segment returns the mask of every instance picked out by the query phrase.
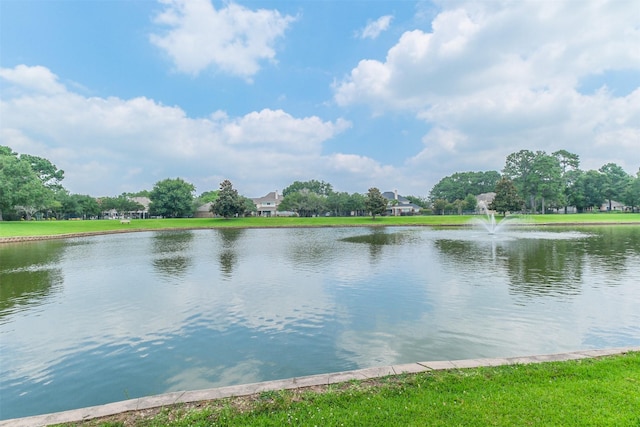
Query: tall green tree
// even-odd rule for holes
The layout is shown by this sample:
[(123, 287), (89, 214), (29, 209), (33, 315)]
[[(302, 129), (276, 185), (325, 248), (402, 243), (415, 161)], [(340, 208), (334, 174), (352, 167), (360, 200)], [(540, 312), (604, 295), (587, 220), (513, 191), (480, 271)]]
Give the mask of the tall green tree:
[(245, 205), (243, 200), (236, 189), (234, 189), (230, 180), (224, 180), (220, 185), (220, 189), (218, 192), (218, 196), (211, 206), (211, 212), (228, 219), (237, 215), (242, 215), (245, 210)]
[(54, 190), (58, 190), (62, 188), (61, 182), (64, 178), (64, 171), (59, 169), (47, 159), (40, 157), (26, 154), (22, 154), (19, 158), (29, 163), (32, 169), (39, 178), (45, 187)]
[(579, 171), (580, 161), (578, 154), (571, 153), (566, 150), (559, 150), (552, 153), (552, 155), (557, 159), (561, 169), (561, 174), (563, 197), (563, 201), (562, 199), (565, 214), (567, 213), (569, 196), (569, 190), (572, 184), (572, 180), (575, 175), (575, 171)]
[(640, 205), (640, 168), (635, 177), (631, 179), (625, 190), (623, 197), (623, 201), (626, 205), (630, 207), (632, 212), (635, 212)]
[(290, 211), (295, 212), (302, 217), (309, 217), (320, 214), (326, 211), (326, 205), (327, 199), (326, 197), (306, 189), (304, 189), (285, 195), (278, 207), (278, 211)]
[(531, 211), (535, 213), (537, 210), (537, 200), (540, 200), (542, 213), (545, 213), (547, 200), (556, 205), (561, 205), (563, 201), (563, 190), (561, 178), (562, 170), (559, 159), (542, 151), (533, 152), (529, 150), (520, 150), (519, 152), (513, 153), (507, 157), (503, 171), (505, 177), (513, 181), (519, 193), (524, 200), (528, 198)]
[(546, 213), (547, 201), (557, 207), (565, 205), (564, 198), (564, 191), (562, 177), (562, 171), (559, 159), (543, 152), (537, 152), (536, 158), (534, 163), (536, 182), (536, 194), (541, 203), (541, 213)]
[(357, 216), (364, 216), (366, 213), (366, 198), (363, 194), (357, 193), (352, 193), (349, 197), (347, 204), (347, 209), (350, 214)]
[(529, 150), (521, 150), (515, 153), (512, 153), (507, 156), (503, 172), (504, 176), (513, 182), (522, 198), (528, 198), (530, 208), (535, 211), (535, 199), (537, 191), (534, 162), (537, 154)]
[(602, 190), (604, 177), (599, 171), (591, 170), (584, 172), (579, 170), (572, 172), (572, 183), (569, 190), (569, 204), (576, 207), (579, 213), (602, 205), (605, 201), (605, 197)]
[(618, 165), (614, 163), (607, 163), (600, 168), (599, 172), (603, 174), (603, 193), (608, 202), (608, 208), (610, 212), (612, 208), (612, 201), (614, 200), (621, 201), (624, 195), (625, 190), (627, 186), (631, 181), (632, 177), (628, 174)]
[(508, 212), (512, 212), (520, 210), (523, 203), (513, 182), (504, 176), (496, 185), (495, 192), (496, 193), (495, 197), (488, 208), (504, 215)]
[(333, 192), (327, 196), (326, 201), (326, 206), (333, 216), (348, 216), (350, 213), (349, 205), (349, 201), (351, 196), (346, 192)]
[(475, 211), (478, 201), (476, 197), (472, 194), (468, 194), (464, 199), (463, 210), (468, 211)]
[(432, 202), (432, 204), (433, 212), (438, 215), (444, 215), (449, 203), (446, 199), (440, 198), (436, 199)]
[(492, 192), (501, 176), (499, 172), (495, 171), (479, 172), (459, 172), (441, 179), (432, 189), (430, 193), (429, 198), (433, 201), (437, 199), (443, 199), (449, 202), (453, 202), (456, 200), (464, 200), (468, 194), (476, 196), (483, 193)]
[(311, 180), (302, 182), (300, 181), (296, 181), (284, 189), (282, 193), (284, 197), (290, 194), (304, 190), (320, 195), (325, 196), (330, 195), (333, 191), (332, 185), (324, 181)]
[(387, 200), (382, 194), (378, 188), (373, 187), (368, 190), (366, 195), (365, 204), (366, 208), (370, 213), (372, 215), (372, 219), (375, 220), (376, 215), (381, 215), (386, 212), (387, 206)]
[(4, 146), (0, 146), (0, 220), (3, 220), (3, 212), (24, 212), (28, 220), (33, 214), (39, 210), (47, 207), (53, 200), (53, 194), (51, 190), (46, 187), (28, 162), (20, 157), (8, 147)]
[(167, 179), (157, 182), (149, 195), (150, 202), (149, 210), (151, 215), (158, 215), (171, 218), (184, 217), (192, 215), (193, 211), (192, 201), (194, 197), (195, 189), (194, 185), (185, 181), (179, 177), (175, 179)]
[(245, 216), (251, 216), (251, 215), (256, 213), (257, 212), (257, 208), (255, 204), (252, 199), (249, 198), (244, 196), (240, 196), (240, 201), (243, 208), (242, 214)]

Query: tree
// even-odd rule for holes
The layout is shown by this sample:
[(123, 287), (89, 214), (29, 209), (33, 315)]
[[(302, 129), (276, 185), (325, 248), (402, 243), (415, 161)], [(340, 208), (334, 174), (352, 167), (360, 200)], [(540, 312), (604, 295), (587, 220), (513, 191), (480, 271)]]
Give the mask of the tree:
[(532, 152), (528, 150), (523, 150), (508, 155), (503, 172), (505, 177), (513, 181), (521, 197), (529, 199), (529, 206), (534, 214), (537, 210), (536, 200), (540, 199), (541, 203), (542, 213), (545, 213), (546, 207), (545, 203), (549, 200), (559, 205), (562, 201), (562, 197), (563, 191), (561, 179), (562, 169), (558, 157), (551, 156), (542, 151)]
[(218, 192), (218, 197), (211, 206), (211, 211), (215, 214), (223, 217), (226, 219), (243, 214), (245, 210), (245, 206), (244, 201), (238, 193), (233, 187), (232, 183), (228, 180), (224, 180), (220, 185), (220, 189)]
[(636, 208), (640, 206), (640, 168), (636, 175), (636, 177), (631, 179), (625, 190), (623, 197), (623, 201), (626, 205), (630, 207), (632, 212), (635, 212)]
[(254, 203), (252, 199), (249, 198), (244, 196), (240, 196), (240, 200), (242, 208), (242, 215), (246, 216), (250, 216), (257, 212), (257, 208), (255, 203)]
[(467, 211), (475, 211), (478, 201), (476, 197), (472, 194), (468, 194), (465, 198), (464, 200), (463, 209)]
[(579, 213), (597, 206), (601, 206), (605, 199), (602, 190), (604, 176), (599, 172), (594, 170), (590, 170), (586, 172), (578, 171), (574, 171), (572, 178), (573, 183), (570, 187), (569, 192), (569, 199), (568, 203), (576, 207)]
[(529, 205), (531, 209), (535, 211), (535, 197), (536, 191), (534, 182), (535, 176), (534, 162), (536, 154), (529, 150), (521, 150), (507, 156), (503, 173), (505, 177), (513, 181), (520, 195), (524, 198), (529, 198)]
[(523, 201), (518, 194), (517, 190), (513, 182), (505, 177), (500, 180), (496, 185), (495, 191), (496, 195), (488, 208), (504, 215), (508, 212), (512, 212), (520, 209), (523, 203)]
[(333, 216), (348, 216), (350, 213), (349, 205), (349, 201), (351, 196), (346, 192), (334, 192), (327, 196), (326, 201), (326, 206)]
[(610, 212), (612, 208), (612, 200), (616, 200), (621, 201), (627, 186), (631, 181), (631, 176), (624, 171), (621, 167), (614, 163), (607, 163), (600, 168), (599, 172), (603, 174), (603, 194), (608, 201), (608, 208)]
[(449, 203), (446, 199), (438, 198), (438, 199), (434, 200), (432, 204), (433, 207), (433, 211), (439, 215), (444, 215), (445, 211), (446, 210)]
[(312, 180), (303, 182), (296, 181), (284, 189), (282, 193), (285, 197), (290, 194), (304, 190), (323, 196), (327, 196), (333, 192), (332, 185), (323, 181)]
[(541, 214), (546, 213), (546, 202), (548, 201), (558, 206), (564, 206), (564, 190), (562, 178), (562, 170), (558, 158), (546, 154), (546, 153), (539, 151), (536, 155), (534, 162), (534, 170), (536, 194), (540, 199), (541, 203)]
[(366, 195), (365, 203), (366, 209), (371, 213), (373, 221), (377, 215), (381, 215), (386, 211), (387, 207), (387, 199), (383, 196), (378, 188), (373, 187), (369, 189)]
[(45, 187), (53, 190), (57, 190), (62, 188), (61, 182), (64, 178), (64, 171), (59, 169), (47, 159), (36, 156), (25, 154), (21, 154), (20, 158), (28, 163), (39, 178)]
[(457, 172), (440, 180), (432, 189), (429, 197), (431, 200), (442, 199), (452, 202), (456, 200), (463, 200), (468, 194), (477, 195), (484, 193), (492, 192), (496, 184), (500, 178), (500, 173), (496, 171), (488, 171), (484, 172)]
[(561, 169), (561, 174), (564, 208), (565, 215), (567, 212), (567, 205), (569, 198), (569, 189), (573, 182), (572, 180), (575, 175), (575, 172), (579, 170), (580, 161), (578, 155), (571, 153), (566, 150), (559, 150), (552, 153), (552, 154), (559, 162)]
[(412, 203), (422, 208), (423, 209), (427, 209), (429, 206), (428, 200), (425, 198), (416, 196), (409, 195), (404, 197)]
[(31, 215), (39, 209), (47, 206), (53, 199), (53, 193), (47, 188), (46, 188), (36, 173), (28, 162), (22, 159), (8, 147), (4, 146), (0, 146), (0, 220), (3, 220), (3, 212), (14, 211), (18, 209), (22, 211), (27, 215), (27, 219), (30, 219)]
[(346, 208), (349, 213), (356, 216), (364, 216), (366, 209), (366, 197), (359, 193), (352, 193), (349, 197)]
[(295, 212), (302, 217), (309, 217), (320, 214), (322, 212), (326, 211), (326, 197), (310, 191), (307, 188), (285, 195), (278, 207), (278, 211), (291, 211)]
[(157, 182), (149, 195), (151, 202), (149, 208), (150, 214), (155, 215), (172, 218), (190, 216), (193, 212), (192, 202), (194, 197), (195, 188), (193, 184), (187, 182), (180, 178), (174, 179), (167, 179)]
[(201, 204), (205, 204), (211, 202), (213, 202), (218, 198), (219, 190), (214, 190), (216, 191), (208, 191), (204, 192), (200, 195), (198, 199)]

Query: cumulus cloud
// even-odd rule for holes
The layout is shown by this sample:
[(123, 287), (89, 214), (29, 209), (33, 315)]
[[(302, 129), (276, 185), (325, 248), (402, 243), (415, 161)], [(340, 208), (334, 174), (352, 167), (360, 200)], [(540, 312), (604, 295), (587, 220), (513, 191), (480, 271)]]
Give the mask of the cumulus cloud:
[(372, 39), (376, 39), (380, 34), (388, 29), (394, 16), (390, 15), (385, 15), (372, 22), (368, 23), (362, 30), (357, 33), (358, 37), (365, 39), (367, 38)]
[[(28, 81), (31, 91), (2, 98), (0, 105), (0, 113), (3, 119), (0, 127), (3, 143), (17, 152), (47, 157), (65, 172), (65, 186), (73, 192), (100, 195), (111, 195), (151, 188), (155, 182), (165, 178), (179, 176), (195, 184), (198, 191), (215, 190), (223, 179), (228, 178), (246, 195), (257, 196), (277, 188), (283, 188), (296, 179), (327, 179), (332, 170), (331, 155), (322, 155), (322, 143), (349, 129), (351, 123), (343, 119), (328, 121), (315, 116), (296, 117), (282, 110), (263, 109), (237, 117), (230, 117), (224, 112), (216, 112), (205, 118), (189, 117), (181, 108), (163, 105), (152, 99), (141, 97), (131, 99), (86, 97), (68, 90), (46, 68), (19, 66), (12, 69), (0, 69), (0, 78), (9, 83), (9, 89)], [(43, 80), (34, 79), (34, 75), (39, 75)]]
[(252, 10), (234, 3), (229, 3), (217, 10), (209, 0), (160, 0), (164, 5), (164, 10), (155, 17), (155, 23), (168, 29), (163, 32), (151, 34), (150, 41), (165, 52), (171, 59), (179, 72), (195, 75), (210, 67), (221, 70), (227, 73), (249, 79), (258, 72), (262, 61), (275, 61), (276, 51), (275, 45), (296, 17), (282, 15), (276, 10), (259, 9)]
[(0, 77), (6, 81), (13, 84), (15, 89), (21, 89), (27, 91), (32, 91), (47, 94), (55, 94), (65, 92), (64, 86), (58, 82), (58, 77), (45, 67), (39, 66), (29, 67), (25, 65), (19, 65), (14, 68), (4, 68), (0, 69)]
[[(460, 2), (440, 2), (442, 8), (432, 21), (430, 30), (416, 29), (405, 32), (382, 60), (363, 59), (340, 81), (334, 84), (334, 101), (341, 106), (367, 104), (377, 115), (389, 112), (411, 114), (432, 128), (423, 138), (424, 150), (406, 161), (413, 167), (432, 168), (434, 180), (459, 170), (444, 170), (449, 166), (458, 168), (467, 164), (471, 170), (492, 168), (501, 169), (506, 155), (523, 148), (552, 151), (566, 149), (581, 155), (583, 169), (600, 167), (604, 161), (616, 161), (628, 171), (635, 173), (638, 167), (640, 108), (638, 90), (616, 97), (604, 87), (592, 94), (580, 93), (580, 82), (591, 76), (613, 70), (640, 70), (640, 29), (637, 18), (640, 7), (630, 2), (609, 1), (580, 3), (568, 2)], [(454, 155), (460, 163), (455, 166), (449, 157)], [(615, 160), (610, 157), (617, 152), (621, 153)]]

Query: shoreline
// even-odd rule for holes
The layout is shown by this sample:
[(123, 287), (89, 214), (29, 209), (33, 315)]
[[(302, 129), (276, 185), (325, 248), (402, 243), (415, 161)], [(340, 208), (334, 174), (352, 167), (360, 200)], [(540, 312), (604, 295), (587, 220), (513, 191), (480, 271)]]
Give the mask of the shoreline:
[[(454, 223), (430, 224), (381, 224), (356, 224), (350, 225), (346, 224), (326, 225), (328, 224), (316, 225), (287, 225), (265, 226), (226, 226), (218, 227), (214, 226), (206, 227), (177, 227), (111, 230), (92, 231), (49, 235), (38, 235), (22, 236), (0, 237), (0, 244), (21, 243), (60, 239), (76, 238), (115, 234), (121, 234), (143, 232), (174, 231), (210, 230), (217, 229), (261, 229), (280, 228), (284, 229), (299, 228), (340, 228), (363, 227), (413, 227), (472, 228), (474, 224), (458, 224)], [(511, 226), (520, 227), (551, 227), (608, 226), (640, 225), (640, 221), (633, 221), (629, 222), (557, 222), (522, 224), (514, 224)]]
[(190, 391), (179, 391), (144, 397), (58, 412), (10, 419), (0, 420), (0, 427), (8, 426), (17, 427), (42, 426), (66, 423), (83, 423), (87, 421), (127, 414), (139, 414), (143, 417), (155, 415), (160, 409), (176, 405), (185, 405), (218, 400), (228, 398), (242, 398), (269, 391), (314, 389), (320, 390), (331, 385), (358, 380), (374, 380), (378, 378), (407, 374), (415, 374), (433, 371), (454, 370), (509, 365), (537, 364), (548, 362), (559, 362), (626, 354), (640, 351), (640, 346), (625, 347), (605, 349), (580, 350), (571, 352), (500, 358), (488, 358), (442, 361), (419, 362), (362, 369), (246, 384)]

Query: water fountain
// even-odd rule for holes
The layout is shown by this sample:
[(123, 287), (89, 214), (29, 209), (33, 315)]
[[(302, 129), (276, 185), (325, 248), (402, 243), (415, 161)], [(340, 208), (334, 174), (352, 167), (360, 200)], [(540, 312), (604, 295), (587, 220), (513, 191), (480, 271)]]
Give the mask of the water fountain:
[(485, 214), (485, 218), (473, 218), (472, 223), (479, 225), (485, 228), (487, 232), (491, 235), (495, 234), (506, 225), (507, 218), (506, 218), (499, 222), (496, 221), (494, 213), (489, 210), (487, 204), (483, 201), (478, 201), (478, 209)]

